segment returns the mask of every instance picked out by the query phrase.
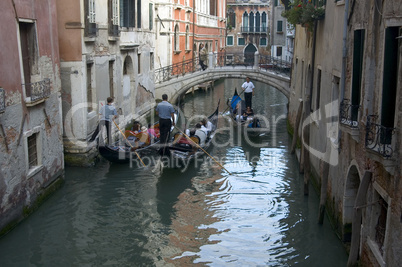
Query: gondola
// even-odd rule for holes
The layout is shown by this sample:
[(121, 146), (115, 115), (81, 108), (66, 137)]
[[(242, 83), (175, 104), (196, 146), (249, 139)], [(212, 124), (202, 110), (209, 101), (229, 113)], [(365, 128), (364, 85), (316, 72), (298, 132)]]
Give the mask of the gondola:
[[(211, 131), (208, 133), (204, 144), (201, 144), (199, 136), (190, 134), (186, 134), (180, 131), (175, 134), (170, 145), (168, 146), (167, 153), (170, 157), (171, 162), (176, 163), (180, 166), (181, 163), (186, 163), (205, 154), (205, 150), (209, 148), (215, 135), (217, 129), (219, 112), (219, 100), (216, 110), (208, 117), (208, 121), (211, 122)], [(197, 144), (195, 146), (194, 142)]]
[[(127, 130), (125, 133), (127, 140), (123, 140), (112, 145), (100, 145), (98, 148), (99, 153), (102, 157), (111, 162), (118, 163), (127, 163), (138, 158), (137, 153), (140, 157), (149, 156), (154, 154), (158, 151), (160, 142), (159, 137), (159, 122), (157, 122), (149, 128), (154, 130), (155, 135), (147, 133), (134, 133)], [(177, 123), (178, 118), (178, 114), (176, 111), (175, 116), (175, 123)], [(172, 132), (174, 128), (172, 125), (170, 132)], [(130, 141), (130, 144), (126, 143)]]
[(253, 115), (249, 116), (242, 116), (246, 112), (246, 108), (245, 101), (239, 95), (236, 88), (235, 89), (234, 94), (232, 98), (227, 100), (227, 104), (230, 110), (230, 116), (235, 125), (245, 127), (247, 132), (251, 136), (257, 136), (261, 133), (262, 127), (261, 129), (261, 124), (257, 116)]

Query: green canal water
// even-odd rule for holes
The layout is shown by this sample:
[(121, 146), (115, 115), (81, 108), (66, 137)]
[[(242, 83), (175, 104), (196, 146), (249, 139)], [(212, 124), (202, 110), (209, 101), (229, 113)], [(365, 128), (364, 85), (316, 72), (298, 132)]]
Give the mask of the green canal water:
[[(253, 99), (254, 112), (261, 115), (266, 131), (258, 137), (247, 137), (231, 124), (226, 112), (220, 117), (218, 130), (213, 145), (207, 150), (229, 173), (207, 157), (191, 163), (186, 169), (166, 168), (161, 172), (153, 168), (136, 168), (129, 165), (115, 164), (102, 160), (91, 168), (66, 168), (65, 184), (32, 215), (11, 232), (0, 240), (0, 266), (229, 266), (346, 266), (347, 254), (326, 219), (322, 226), (317, 223), (319, 200), (317, 195), (311, 187), (309, 196), (303, 195), (303, 176), (299, 173), (296, 157), (289, 152), (291, 139), (286, 130), (287, 99), (277, 90), (261, 83), (256, 83), (256, 95)], [(240, 93), (242, 81), (234, 79), (216, 83), (213, 90), (201, 91), (186, 95), (179, 105), (187, 118), (197, 115), (208, 115), (213, 112), (219, 99), (221, 99), (220, 112), (226, 109), (226, 100), (232, 96), (236, 87)]]

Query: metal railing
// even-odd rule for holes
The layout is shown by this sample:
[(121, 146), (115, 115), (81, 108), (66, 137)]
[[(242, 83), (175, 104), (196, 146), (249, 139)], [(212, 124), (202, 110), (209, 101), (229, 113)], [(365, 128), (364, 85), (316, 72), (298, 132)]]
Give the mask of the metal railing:
[[(213, 68), (233, 67), (242, 66), (240, 67), (253, 68), (256, 64), (259, 69), (265, 69), (265, 70), (283, 74), (289, 76), (291, 68), (291, 62), (283, 60), (282, 59), (269, 56), (259, 55), (256, 57), (254, 53), (236, 53), (220, 52), (213, 54)], [(162, 83), (186, 74), (193, 73), (201, 70), (198, 57), (158, 69), (154, 70), (154, 83)], [(258, 59), (258, 63), (254, 62)]]
[(230, 66), (234, 67), (236, 66), (253, 67), (254, 63), (254, 53), (232, 53), (220, 52), (215, 55), (217, 64), (215, 65), (218, 67)]
[(351, 104), (349, 99), (343, 99), (340, 104), (340, 115), (339, 113), (340, 119), (340, 123), (341, 123), (348, 126), (352, 128), (358, 128), (358, 112), (360, 108), (360, 105), (353, 105)]
[(241, 32), (244, 33), (265, 33), (266, 35), (267, 31), (267, 27), (265, 26), (249, 27), (251, 26), (243, 27), (242, 25), (241, 30)]
[(376, 123), (378, 116), (376, 115), (367, 115), (366, 131), (365, 146), (369, 149), (374, 151), (378, 153), (385, 158), (392, 158), (393, 152), (392, 139), (396, 132), (396, 128), (385, 127), (385, 126)]
[(112, 36), (116, 37), (120, 36), (120, 32), (119, 25), (115, 25), (111, 24), (109, 26), (109, 35)]
[(159, 83), (168, 81), (173, 78), (175, 78), (181, 75), (185, 75), (187, 73), (192, 73), (196, 71), (197, 70), (197, 66), (199, 61), (198, 58), (187, 60), (180, 63), (178, 63), (154, 70), (154, 79), (155, 83)]
[(34, 102), (48, 97), (50, 94), (50, 87), (51, 89), (50, 83), (50, 79), (47, 78), (43, 80), (38, 82), (33, 83), (23, 84), (24, 87), (25, 85), (26, 96), (30, 98), (30, 102)]
[(2, 88), (0, 88), (0, 113), (4, 112), (5, 110), (5, 90)]
[(85, 29), (85, 36), (88, 37), (94, 37), (98, 36), (98, 25), (95, 23), (87, 23)]

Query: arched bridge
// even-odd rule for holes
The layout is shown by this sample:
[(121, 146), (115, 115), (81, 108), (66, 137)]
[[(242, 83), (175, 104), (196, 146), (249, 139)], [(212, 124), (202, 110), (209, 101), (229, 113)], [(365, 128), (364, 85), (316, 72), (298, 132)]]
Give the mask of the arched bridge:
[(248, 75), (252, 81), (259, 81), (272, 86), (281, 91), (288, 99), (290, 94), (290, 76), (289, 78), (291, 64), (292, 63), (268, 56), (262, 56), (257, 53), (249, 55), (245, 54), (213, 53), (209, 53), (208, 68), (204, 71), (199, 67), (198, 58), (155, 70), (155, 99), (161, 99), (162, 94), (167, 94), (171, 102), (175, 102), (179, 96), (193, 87), (206, 82), (223, 78), (241, 78), (245, 79)]

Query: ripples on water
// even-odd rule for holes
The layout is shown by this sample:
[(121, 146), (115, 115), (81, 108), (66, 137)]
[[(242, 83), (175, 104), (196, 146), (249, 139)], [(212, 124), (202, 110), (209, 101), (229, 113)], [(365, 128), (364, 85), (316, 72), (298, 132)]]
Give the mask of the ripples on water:
[[(66, 168), (66, 184), (48, 200), (41, 208), (9, 234), (0, 240), (0, 266), (169, 266), (189, 266), (193, 265), (230, 266), (346, 266), (346, 253), (325, 220), (324, 225), (317, 225), (318, 200), (314, 193), (307, 197), (303, 196), (303, 178), (298, 172), (296, 159), (288, 151), (289, 138), (286, 132), (286, 120), (278, 122), (276, 136), (271, 132), (251, 140), (264, 146), (258, 148), (251, 146), (240, 136), (234, 136), (234, 142), (224, 147), (212, 147), (208, 152), (219, 160), (231, 175), (207, 157), (205, 161), (184, 171), (177, 169), (164, 169), (163, 174), (155, 174), (149, 169), (132, 169), (125, 165), (110, 164), (104, 161), (93, 169)], [(186, 114), (194, 114), (204, 108), (204, 115), (213, 110), (218, 98), (224, 99), (231, 96), (231, 91), (218, 87), (214, 91), (187, 98), (183, 108)], [(255, 100), (255, 109), (261, 113), (280, 116), (286, 108), (286, 99), (274, 90), (266, 88), (267, 99)], [(219, 144), (228, 140), (228, 132), (223, 132), (215, 136)], [(272, 100), (272, 105), (266, 107), (264, 103)]]

